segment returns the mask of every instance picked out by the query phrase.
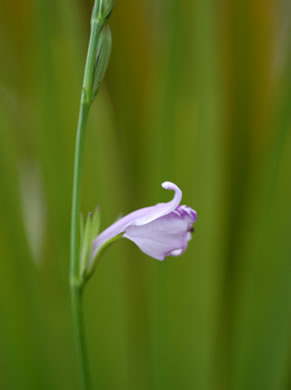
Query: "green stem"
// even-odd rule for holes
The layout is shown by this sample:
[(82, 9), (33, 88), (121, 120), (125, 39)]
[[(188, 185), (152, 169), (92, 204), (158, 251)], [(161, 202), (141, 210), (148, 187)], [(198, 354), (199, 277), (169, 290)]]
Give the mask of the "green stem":
[(91, 389), (91, 386), (89, 370), (88, 357), (85, 337), (84, 324), (82, 309), (82, 288), (78, 286), (74, 286), (76, 287), (71, 287), (71, 292), (72, 314), (73, 318), (75, 335), (77, 342), (77, 350), (79, 358), (79, 362), (81, 371), (81, 379), (82, 389), (87, 390)]
[(90, 384), (88, 362), (84, 332), (81, 305), (81, 292), (84, 281), (80, 273), (79, 248), (80, 232), (80, 193), (82, 166), (84, 151), (84, 147), (85, 133), (90, 106), (93, 100), (92, 91), (93, 80), (97, 54), (97, 49), (99, 37), (104, 24), (104, 21), (100, 12), (99, 1), (95, 0), (91, 20), (91, 29), (88, 49), (84, 75), (77, 132), (75, 150), (72, 201), (71, 239), (70, 247), (71, 251), (70, 256), (70, 278), (71, 298), (74, 328), (77, 345), (77, 350), (79, 355), (82, 383), (84, 390), (90, 390)]
[(72, 208), (71, 235), (71, 261), (70, 278), (71, 286), (73, 287), (77, 284), (81, 283), (79, 275), (79, 248), (80, 226), (80, 191), (81, 177), (84, 148), (85, 133), (90, 105), (87, 103), (81, 102), (77, 132), (75, 152), (74, 167), (73, 185)]
[(85, 390), (90, 390), (90, 382), (88, 362), (82, 314), (81, 305), (81, 296), (82, 282), (79, 276), (79, 248), (80, 226), (80, 187), (84, 146), (85, 132), (90, 105), (87, 103), (81, 103), (79, 117), (76, 142), (73, 184), (72, 214), (71, 231), (71, 257), (70, 282), (71, 294), (72, 316), (78, 356), (80, 365), (80, 372), (82, 384), (82, 388)]

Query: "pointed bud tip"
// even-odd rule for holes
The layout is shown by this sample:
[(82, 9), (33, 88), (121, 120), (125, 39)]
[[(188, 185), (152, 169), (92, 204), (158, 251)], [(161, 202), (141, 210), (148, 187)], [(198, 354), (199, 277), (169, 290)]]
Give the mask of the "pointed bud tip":
[(113, 0), (103, 0), (103, 13), (105, 18), (108, 19), (113, 9), (115, 1)]
[(102, 81), (106, 72), (108, 65), (111, 53), (112, 43), (111, 32), (108, 25), (103, 28), (100, 36), (98, 44), (97, 55), (94, 73), (93, 86), (93, 97), (95, 98), (99, 90)]

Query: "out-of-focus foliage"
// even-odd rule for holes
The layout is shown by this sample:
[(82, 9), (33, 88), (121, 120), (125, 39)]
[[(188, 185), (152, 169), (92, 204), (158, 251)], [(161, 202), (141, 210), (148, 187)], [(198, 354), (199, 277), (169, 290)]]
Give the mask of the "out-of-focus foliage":
[[(110, 22), (113, 40), (113, 50), (108, 72), (92, 109), (87, 134), (82, 193), (82, 209), (85, 214), (100, 204), (102, 215), (102, 227), (106, 227), (122, 213), (170, 199), (159, 185), (164, 180), (175, 181), (184, 191), (184, 202), (197, 210), (199, 217), (193, 239), (184, 255), (162, 263), (146, 257), (131, 243), (121, 240), (105, 254), (85, 293), (86, 326), (94, 388), (110, 390), (286, 390), (290, 388), (291, 283), (291, 78), (290, 5), (288, 1), (241, 0), (237, 1), (185, 0), (117, 1)], [(79, 389), (73, 338), (68, 288), (70, 211), (74, 141), (92, 3), (88, 0), (28, 0), (24, 2), (2, 2), (0, 17), (0, 248), (0, 388), (5, 390), (28, 389)]]

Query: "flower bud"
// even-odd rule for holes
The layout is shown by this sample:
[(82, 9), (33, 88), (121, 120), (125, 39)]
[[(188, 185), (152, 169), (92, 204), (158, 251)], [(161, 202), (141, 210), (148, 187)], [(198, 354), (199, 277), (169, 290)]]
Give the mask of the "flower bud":
[(111, 13), (114, 6), (114, 0), (103, 0), (102, 3), (102, 13), (104, 18), (107, 19), (108, 19)]
[(96, 61), (94, 73), (93, 84), (93, 100), (97, 94), (104, 76), (107, 69), (111, 53), (112, 44), (111, 33), (109, 26), (105, 26), (101, 32), (98, 44)]

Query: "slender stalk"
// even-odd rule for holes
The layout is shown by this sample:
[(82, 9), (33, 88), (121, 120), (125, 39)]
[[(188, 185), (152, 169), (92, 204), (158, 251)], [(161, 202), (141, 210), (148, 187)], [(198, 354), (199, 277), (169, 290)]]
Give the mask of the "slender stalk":
[(72, 208), (71, 233), (71, 256), (70, 283), (73, 288), (76, 285), (80, 284), (79, 275), (79, 248), (80, 226), (80, 191), (81, 177), (84, 148), (85, 133), (90, 105), (81, 101), (80, 109), (77, 132), (75, 151), (74, 168), (73, 185)]
[(77, 342), (77, 350), (79, 358), (80, 367), (81, 375), (81, 381), (82, 389), (87, 390), (91, 390), (91, 385), (89, 369), (88, 358), (85, 336), (84, 322), (82, 310), (82, 292), (80, 286), (71, 287), (72, 316), (73, 316), (75, 335)]
[(79, 248), (80, 226), (80, 187), (84, 146), (85, 132), (90, 104), (81, 102), (80, 109), (77, 133), (75, 155), (73, 185), (72, 213), (71, 232), (71, 258), (70, 281), (71, 295), (72, 315), (77, 351), (79, 359), (81, 380), (82, 384), (82, 389), (86, 390), (90, 390), (90, 382), (87, 352), (81, 306), (82, 302), (81, 297), (82, 282), (79, 276)]
[(81, 294), (84, 281), (80, 273), (79, 255), (80, 249), (80, 193), (82, 166), (84, 151), (84, 147), (85, 133), (90, 106), (93, 100), (92, 91), (94, 72), (96, 63), (98, 40), (105, 21), (102, 17), (101, 13), (100, 2), (95, 0), (91, 20), (91, 29), (88, 49), (85, 67), (77, 131), (75, 150), (72, 202), (72, 209), (70, 253), (70, 277), (71, 299), (73, 319), (77, 349), (80, 361), (80, 366), (82, 385), (83, 390), (90, 390), (90, 383), (88, 362), (82, 314), (82, 305)]

